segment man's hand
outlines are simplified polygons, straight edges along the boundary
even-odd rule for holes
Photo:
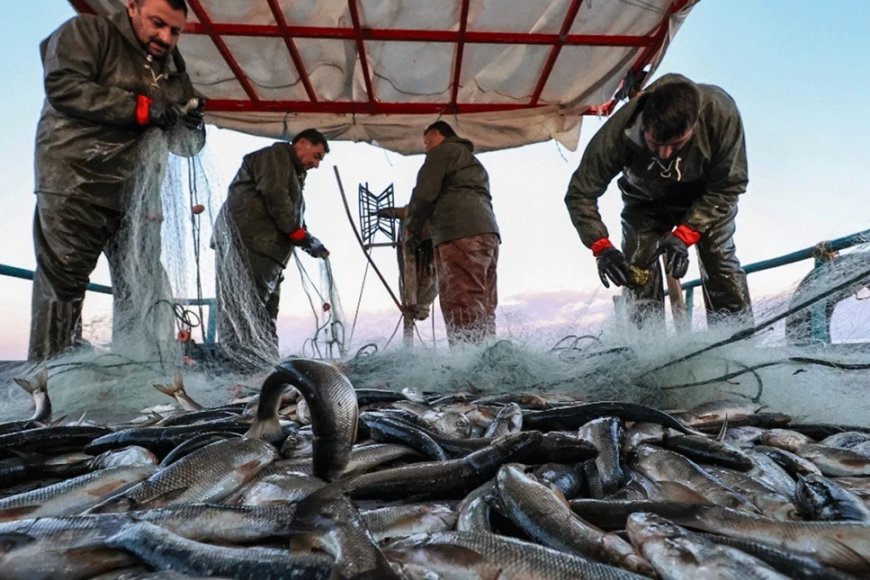
[[[399,219],[404,220],[407,216],[407,207],[385,207],[377,210],[376,215],[378,218],[393,219]]]
[[[657,241],[655,252],[653,260],[664,254],[666,260],[665,271],[675,279],[681,279],[687,272],[689,261],[687,245],[680,239],[672,233],[668,233]]]
[[[672,232],[667,234],[658,240],[653,258],[653,262],[660,255],[666,255],[666,272],[676,279],[682,278],[687,272],[689,262],[688,247],[698,242],[701,238],[701,233],[686,225],[680,225]]]
[[[176,107],[179,113],[179,120],[188,128],[192,130],[201,130],[204,125],[203,117],[204,113],[205,100],[201,98],[195,97],[187,101],[180,102]]]
[[[159,100],[153,100],[148,107],[148,116],[149,124],[160,128],[164,130],[171,129],[177,121],[179,116],[177,108]]]
[[[597,261],[599,276],[603,285],[607,288],[611,287],[609,281],[611,281],[617,286],[626,286],[629,281],[629,274],[627,265],[623,253],[614,247],[608,238],[601,238],[592,244],[591,249]]]
[[[315,258],[324,259],[328,257],[330,253],[325,247],[320,240],[313,236],[309,235],[304,242],[300,245],[301,249],[310,255]]]
[[[610,287],[608,279],[613,282],[616,286],[626,286],[629,281],[629,273],[623,253],[614,247],[612,247],[601,252],[596,257],[599,275],[602,283],[606,288]]]

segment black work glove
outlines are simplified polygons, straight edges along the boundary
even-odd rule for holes
[[[301,249],[310,255],[315,258],[324,259],[329,256],[329,252],[325,247],[320,240],[313,236],[308,235],[300,245]]]
[[[599,275],[602,283],[606,288],[610,287],[608,279],[613,282],[616,286],[626,286],[629,281],[629,274],[625,258],[622,252],[614,247],[610,247],[597,255],[596,257]]]
[[[205,100],[201,98],[195,97],[187,101],[183,101],[177,106],[180,114],[179,119],[188,129],[195,130],[201,130],[204,125],[203,117],[204,113]]]
[[[172,128],[178,120],[179,114],[177,107],[169,105],[163,101],[155,100],[150,103],[148,111],[149,115],[149,124],[165,130]]]
[[[688,246],[681,239],[672,233],[669,233],[658,240],[653,261],[660,255],[664,255],[666,259],[666,272],[674,278],[679,279],[686,275],[689,263]]]

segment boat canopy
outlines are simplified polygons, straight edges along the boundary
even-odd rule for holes
[[[570,150],[576,149],[583,115],[608,115],[617,101],[641,87],[659,63],[676,32],[697,0],[189,0],[188,25],[179,44],[195,87],[207,100],[207,123],[260,136],[285,139],[308,127],[316,127],[331,139],[367,142],[402,154],[422,153],[422,130],[438,119],[447,121],[482,152],[555,139]],[[78,12],[104,13],[123,8],[127,0],[69,0]]]

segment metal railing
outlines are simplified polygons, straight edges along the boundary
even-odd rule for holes
[[[214,344],[217,326],[216,322],[217,306],[215,298],[205,298],[201,299],[191,298],[176,298],[173,302],[185,306],[204,306],[208,307],[208,313],[205,336],[205,343],[210,345]],[[0,264],[0,276],[4,276],[22,279],[33,280],[34,274],[32,270]],[[104,294],[112,295],[112,290],[111,286],[93,283],[89,283],[86,290]]]
[[[861,244],[870,241],[870,229],[854,234],[830,241],[821,242],[815,246],[809,247],[777,257],[757,262],[744,266],[743,269],[747,275],[791,264],[808,259],[814,258],[814,270],[826,263],[826,253],[834,252]],[[693,310],[694,289],[702,285],[701,279],[694,279],[681,284],[684,294],[686,309],[687,323],[691,325]],[[825,321],[824,304],[813,305],[812,322],[813,338],[821,336],[820,326]]]

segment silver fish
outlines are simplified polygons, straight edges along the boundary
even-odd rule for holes
[[[299,473],[286,473],[282,474],[273,474],[257,479],[246,485],[225,501],[229,504],[248,505],[248,506],[279,505],[297,502],[324,486],[325,482],[313,476]]]
[[[389,544],[383,551],[388,559],[399,567],[405,577],[413,579],[436,578],[520,580],[571,579],[593,578],[601,580],[639,579],[643,577],[624,570],[521,540],[494,534],[466,532],[443,532],[429,535],[415,536]]]
[[[351,383],[335,366],[320,361],[303,359],[288,359],[276,366],[276,370],[267,377],[262,386],[256,418],[245,437],[272,440],[279,438],[281,431],[277,414],[281,393],[289,383],[299,391],[310,406],[312,427],[314,435],[313,448],[314,475],[330,482],[341,475],[347,464],[356,437],[359,411],[355,392]]]
[[[663,518],[654,514],[641,512],[632,514],[628,517],[627,531],[633,545],[637,546],[645,557],[650,561],[662,578],[677,580],[696,580],[700,578],[709,578],[741,580],[747,579],[788,580],[787,576],[782,575],[762,561],[734,548],[714,543],[696,534],[692,534]]]
[[[126,526],[120,531],[106,540],[106,545],[125,550],[157,570],[171,570],[191,575],[210,576],[214,575],[235,578],[276,578],[326,580],[332,575],[333,561],[329,556],[309,554],[294,554],[286,550],[257,547],[222,547],[189,540],[147,522],[141,522]]]
[[[511,433],[522,431],[522,410],[518,404],[511,402],[503,406],[498,412],[483,434],[484,437],[497,437]]]
[[[544,545],[564,552],[601,561],[608,561],[635,572],[647,574],[652,572],[650,565],[637,555],[630,545],[617,536],[605,532],[575,515],[565,499],[560,493],[542,484],[532,476],[525,473],[518,464],[506,464],[499,469],[495,487],[498,494],[500,510],[528,535]]]
[[[457,522],[457,512],[445,504],[427,503],[384,507],[370,510],[361,510],[360,515],[362,522],[371,534],[375,541],[380,542],[387,539],[396,539],[422,533],[432,533],[451,530]]]
[[[799,476],[796,493],[797,499],[804,512],[810,520],[833,521],[859,521],[870,524],[870,510],[859,497],[832,480],[819,475]]]
[[[0,521],[8,521],[17,519],[78,514],[96,505],[108,497],[138,484],[156,471],[156,467],[152,464],[114,467],[94,472],[28,492],[8,497],[0,500]]]
[[[719,482],[701,467],[677,453],[646,444],[638,446],[634,468],[657,483],[668,482],[680,484],[689,488],[702,496],[712,503],[724,505],[752,512],[759,511],[748,499]]]
[[[255,439],[230,439],[213,443],[195,451],[160,471],[103,506],[98,506],[97,511],[120,511],[184,503],[220,501],[253,477],[263,467],[277,458],[277,451],[268,443]]]
[[[849,572],[866,574],[870,573],[870,525],[856,522],[782,522],[718,506],[692,506],[687,508],[685,515],[672,518],[679,524],[710,532],[764,543],[812,557],[824,564]]]
[[[823,475],[830,476],[865,476],[870,475],[870,457],[849,449],[838,448],[815,444],[806,444],[799,447],[795,452],[799,456],[809,460],[817,466]]]
[[[187,411],[199,411],[205,407],[195,401],[186,393],[181,373],[179,370],[176,374],[172,385],[154,384],[153,387],[162,393],[174,398],[183,410]]]
[[[494,491],[494,485],[492,480],[486,482],[468,494],[460,503],[457,508],[458,516],[456,526],[456,531],[467,531],[481,533],[492,532],[492,527],[490,521],[490,506],[487,499]]]

